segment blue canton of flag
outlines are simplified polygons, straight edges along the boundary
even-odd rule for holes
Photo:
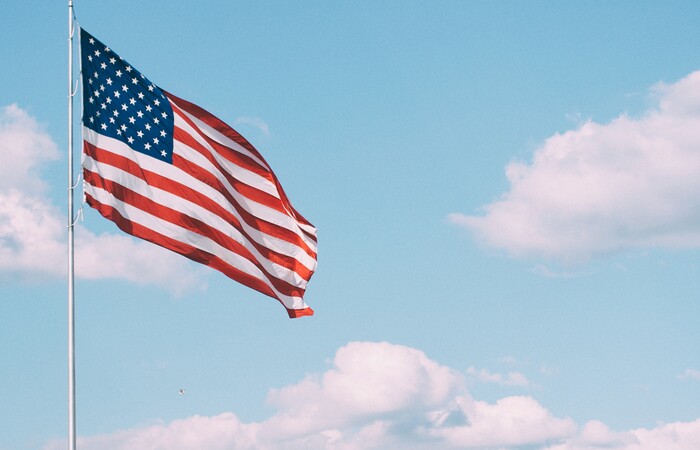
[[[84,101],[83,122],[85,126],[99,133],[122,141],[134,150],[164,161],[172,162],[173,144],[173,111],[162,90],[152,83],[142,74],[113,52],[105,45],[81,28],[81,41],[88,44],[82,48],[83,96]]]

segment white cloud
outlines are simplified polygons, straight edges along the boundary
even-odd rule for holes
[[[209,417],[195,416],[170,422],[117,431],[113,433],[79,438],[78,443],[82,450],[126,450],[261,449],[358,450],[396,448],[411,450],[424,450],[438,448],[491,449],[546,448],[550,450],[581,450],[604,449],[635,450],[687,450],[700,448],[700,421],[660,425],[656,428],[613,431],[602,422],[593,420],[580,427],[571,419],[556,417],[535,399],[529,396],[509,396],[492,403],[473,399],[466,390],[462,379],[457,372],[430,359],[417,349],[381,342],[353,342],[338,350],[330,368],[322,374],[312,374],[297,383],[269,392],[268,401],[277,410],[272,416],[260,422],[244,423],[232,412]],[[65,449],[65,441],[52,441],[43,450]]]
[[[542,444],[571,436],[576,432],[576,424],[569,418],[562,419],[554,417],[533,398],[524,396],[515,396],[501,399],[494,404],[478,401],[474,401],[467,397],[457,398],[457,408],[452,410],[452,415],[456,411],[462,413],[466,419],[462,424],[439,427],[432,430],[433,434],[444,439],[445,444],[459,448],[499,448],[538,444]]]
[[[520,445],[547,441],[572,435],[576,428],[571,419],[559,419],[554,417],[534,399],[527,397],[508,397],[493,404],[472,400],[459,373],[430,359],[421,351],[408,347],[381,342],[354,342],[338,349],[330,369],[321,374],[311,374],[299,382],[283,388],[270,390],[267,401],[278,411],[266,420],[256,423],[241,423],[234,414],[228,413],[209,418],[194,417],[166,424],[119,431],[112,434],[81,438],[81,448],[85,450],[120,449],[164,449],[181,450],[196,448],[316,449],[381,449],[385,448],[426,449],[451,447],[466,448]],[[59,443],[51,443],[46,449],[59,448]]]
[[[686,369],[683,373],[678,376],[679,379],[686,380],[691,380],[700,381],[700,370],[696,369],[688,368],[690,369]]]
[[[33,118],[15,104],[0,109],[0,154],[2,158],[0,165],[0,271],[24,274],[42,274],[58,276],[67,274],[67,218],[45,196],[48,185],[41,175],[40,168],[44,163],[58,158],[57,148],[51,138]],[[177,294],[185,290],[200,289],[205,286],[200,270],[193,270],[185,259],[154,245],[125,236],[106,233],[97,235],[82,227],[76,227],[76,244],[75,248],[76,276],[88,279],[113,278],[144,284],[156,284]]]
[[[292,435],[318,432],[325,429],[333,429],[348,423],[389,418],[397,414],[418,414],[444,404],[463,384],[460,376],[446,367],[441,366],[426,357],[424,353],[411,348],[384,343],[356,342],[339,349],[334,360],[334,367],[320,376],[310,376],[298,384],[270,392],[268,402],[282,411],[264,424],[279,434]]]
[[[177,295],[187,291],[206,289],[204,269],[190,263],[181,256],[153,244],[120,234],[104,233],[97,235],[80,226],[76,229],[75,258],[75,266],[76,276],[85,279],[119,279],[143,285],[157,285]]]
[[[269,136],[270,132],[269,127],[267,123],[261,119],[256,117],[239,117],[235,119],[234,124],[236,126],[240,124],[248,125],[258,129],[266,136]]]
[[[31,116],[15,104],[0,108],[0,155],[2,155],[2,164],[0,164],[0,192],[15,189],[30,194],[42,193],[47,187],[40,175],[39,170],[44,163],[56,160],[60,157],[57,147],[51,138]]]
[[[604,125],[589,121],[568,132],[551,136],[535,152],[530,163],[512,162],[505,169],[511,188],[498,200],[485,206],[483,215],[450,214],[449,220],[472,231],[484,245],[506,250],[511,256],[544,258],[567,262],[580,262],[592,257],[639,248],[696,248],[700,246],[700,110],[700,72],[695,72],[673,84],[659,84],[651,90],[658,104],[638,119],[623,115]]]
[[[548,447],[547,450],[588,450],[603,449],[626,450],[694,450],[700,448],[700,419],[690,422],[679,422],[668,424],[663,424],[651,429],[640,428],[622,432],[613,432],[603,423],[596,421],[591,421],[587,423],[580,434],[561,443]]]
[[[526,387],[531,386],[531,383],[523,373],[515,371],[510,371],[506,374],[495,372],[491,372],[486,369],[477,369],[471,365],[466,371],[469,376],[483,383],[493,383],[504,386],[513,386]]]
[[[113,433],[88,437],[79,437],[76,443],[78,448],[93,450],[209,450],[227,450],[233,448],[254,448],[254,437],[258,426],[242,424],[234,414],[225,413],[211,417],[196,416],[180,420],[176,420],[168,424],[158,424],[134,430],[121,430]],[[58,450],[66,447],[65,441],[55,440],[45,445],[44,450]]]

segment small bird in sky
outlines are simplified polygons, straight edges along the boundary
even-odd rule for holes
[[[180,388],[179,390],[179,394],[182,395],[186,394],[185,393],[185,389]]]

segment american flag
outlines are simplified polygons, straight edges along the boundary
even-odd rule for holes
[[[271,168],[257,150],[236,131],[205,110],[158,87],[121,57],[87,32],[81,29],[81,52],[83,96],[83,171],[86,202],[127,233],[154,243],[218,270],[234,280],[276,299],[286,308],[290,317],[312,315],[313,311],[303,300],[305,288],[317,265],[316,229],[293,208]]]

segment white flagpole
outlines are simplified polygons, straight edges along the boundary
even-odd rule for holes
[[[75,186],[73,176],[73,97],[75,93],[73,85],[73,41],[74,27],[73,0],[68,0],[69,23],[68,28],[69,34],[68,47],[68,414],[69,436],[69,450],[76,450],[76,433],[75,388],[74,327],[74,214],[73,195]]]

